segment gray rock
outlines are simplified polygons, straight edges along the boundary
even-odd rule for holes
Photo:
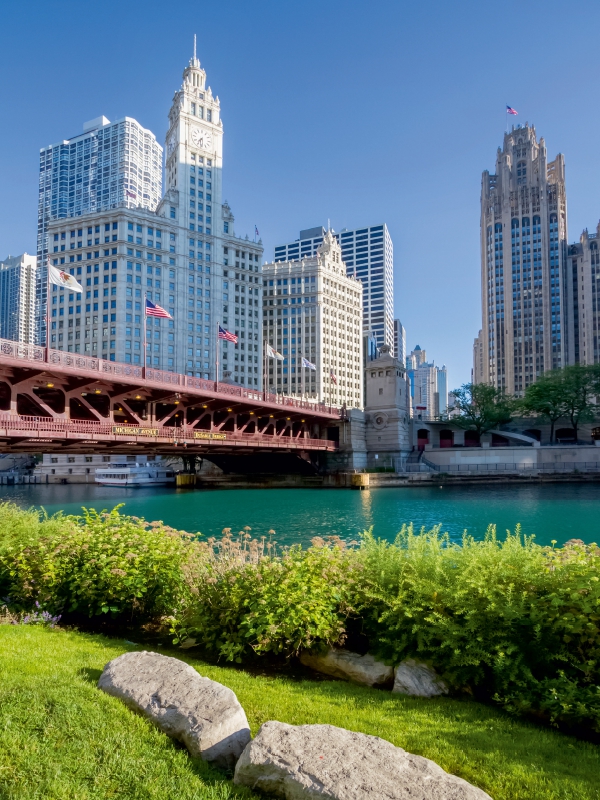
[[[486,793],[463,780],[444,771],[432,761],[409,753],[378,737],[358,733],[328,725],[310,725],[294,726],[271,721],[261,727],[256,737],[245,749],[236,765],[234,782],[289,800],[402,800],[492,800]]]
[[[394,673],[392,668],[378,661],[371,654],[361,655],[346,650],[331,648],[323,654],[306,652],[301,652],[300,659],[301,663],[318,672],[351,681],[355,683],[370,686],[392,684]]]
[[[420,697],[433,697],[448,693],[448,687],[435,670],[426,664],[412,659],[408,659],[401,662],[396,669],[393,690],[391,691]]]
[[[250,739],[250,731],[245,713],[233,691],[219,683],[202,676],[191,667],[178,659],[150,652],[127,652],[106,664],[97,686],[107,693],[119,698],[127,705],[150,719],[165,733],[184,744],[192,756],[232,768]]]

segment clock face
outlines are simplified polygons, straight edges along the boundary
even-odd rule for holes
[[[168,156],[170,156],[174,150],[175,148],[175,137],[171,136],[168,140],[167,144],[167,148]]]
[[[191,138],[194,145],[205,150],[210,150],[212,145],[212,134],[208,131],[194,126],[191,131]]]

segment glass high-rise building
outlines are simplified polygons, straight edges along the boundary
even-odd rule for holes
[[[333,234],[340,244],[348,276],[355,277],[363,283],[363,332],[374,332],[379,347],[387,343],[394,350],[393,273],[393,245],[386,223],[374,226],[350,230],[343,230]],[[274,261],[290,261],[315,256],[326,231],[322,226],[300,231],[300,238],[293,242],[275,247]]]
[[[28,254],[13,257],[9,256],[0,263],[0,339],[6,339],[32,345],[35,339],[35,300],[37,261],[36,257]]]
[[[139,208],[155,212],[162,194],[162,149],[153,133],[145,129],[135,120],[127,117],[111,123],[106,117],[102,116],[84,124],[82,134],[41,149],[38,207],[37,251],[39,268],[37,279],[37,339],[39,343],[46,343],[46,326],[47,257],[57,252],[66,253],[78,246],[104,243],[100,237],[75,236],[57,244],[48,242],[48,226],[53,221],[80,217],[95,212],[104,212],[116,209]],[[76,230],[83,231],[80,225]]]

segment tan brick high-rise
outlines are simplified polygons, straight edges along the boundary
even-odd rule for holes
[[[514,128],[504,136],[503,149],[498,148],[495,174],[483,172],[481,200],[482,327],[480,342],[482,350],[482,370],[473,370],[480,380],[519,396],[543,371],[566,365],[568,349],[566,318],[566,263],[567,219],[564,158],[560,154],[548,164],[544,139],[537,141],[535,128],[527,125]]]

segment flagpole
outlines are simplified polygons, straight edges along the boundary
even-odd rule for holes
[[[217,321],[217,328],[216,351],[216,361],[215,359],[216,372],[215,379],[216,391],[218,391],[219,373],[219,321]]]
[[[146,375],[147,357],[147,294],[147,290],[144,293],[143,326],[143,375],[145,380]]]
[[[46,359],[49,363],[50,335],[50,287],[50,258],[51,257],[47,256],[47,262],[46,266],[47,270],[47,289],[46,312]]]
[[[267,399],[266,398],[267,384],[267,361],[266,354],[267,350],[266,349],[267,344],[266,337],[263,341],[263,400]]]

